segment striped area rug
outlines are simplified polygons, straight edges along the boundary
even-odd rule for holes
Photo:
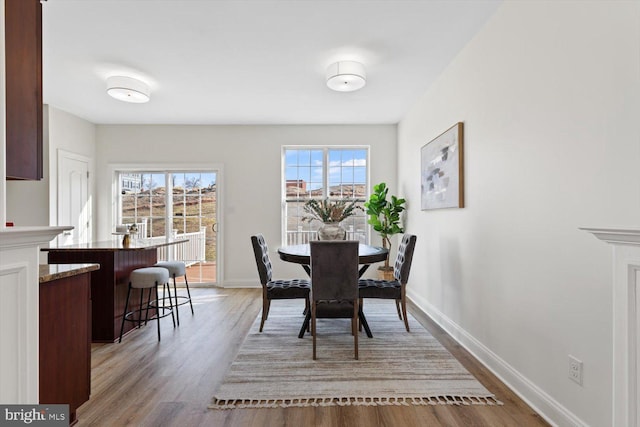
[[[260,313],[257,318],[223,381],[219,386],[209,409],[322,406],[339,405],[429,405],[444,404],[467,405],[493,405],[501,403],[483,386],[429,333],[409,314],[410,333],[406,332],[403,322],[399,320],[393,301],[365,300],[364,311],[374,337],[368,339],[364,331],[359,334],[359,360],[354,359],[353,338],[350,332],[350,319],[319,319],[317,325],[317,360],[312,360],[312,341],[309,333],[302,339],[296,337],[303,321],[303,301],[273,301],[263,332],[259,333]]]

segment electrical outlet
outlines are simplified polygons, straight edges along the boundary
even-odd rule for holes
[[[569,373],[568,377],[573,381],[582,386],[583,374],[583,362],[571,355],[569,355]]]

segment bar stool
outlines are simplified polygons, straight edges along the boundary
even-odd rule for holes
[[[160,261],[153,266],[168,269],[169,276],[173,278],[177,323],[180,324],[178,306],[186,304],[188,301],[193,316],[194,312],[186,273],[186,266],[184,262],[180,261]],[[185,284],[188,296],[178,296],[177,292],[176,281],[176,276],[184,276]],[[179,304],[178,299],[182,300]]]
[[[149,318],[149,309],[156,309],[157,313],[154,317],[157,321],[158,340],[160,341],[160,319],[171,314],[174,326],[175,328],[176,324],[171,301],[168,270],[164,268],[156,267],[137,268],[130,273],[129,280],[128,291],[122,321],[119,342],[121,342],[124,329],[124,325],[125,321],[138,322],[138,329],[141,325],[142,317],[142,311],[145,310],[145,326]],[[140,289],[140,299],[138,309],[128,312],[131,289]],[[169,307],[159,305],[158,290],[159,284],[165,288],[169,295]],[[143,308],[143,295],[145,289],[148,289],[147,305]],[[155,291],[155,300],[151,301],[151,295]],[[137,319],[131,317],[136,313],[138,314]]]

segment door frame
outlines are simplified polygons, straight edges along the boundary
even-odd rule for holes
[[[93,179],[94,174],[93,159],[84,155],[70,151],[58,148],[56,154],[56,225],[68,225],[66,224],[60,224],[61,218],[61,201],[60,192],[62,188],[62,179],[61,166],[63,158],[79,161],[87,163],[88,178],[87,181],[87,199],[90,210],[88,216],[89,225],[88,226],[88,231],[89,241],[93,240],[95,235],[94,230],[94,222],[93,218],[94,214]],[[56,242],[61,242],[61,236],[57,236]]]
[[[111,228],[119,214],[118,195],[118,172],[168,172],[211,171],[216,173],[216,204],[216,221],[217,227],[215,245],[216,243],[216,281],[214,285],[220,286],[222,283],[224,263],[224,251],[222,250],[224,239],[224,218],[223,214],[224,198],[224,169],[223,164],[216,163],[127,163],[111,163],[107,165],[108,175],[111,180],[111,198],[110,202],[111,206],[108,219],[107,227]]]

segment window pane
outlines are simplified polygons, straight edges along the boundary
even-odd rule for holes
[[[353,172],[354,170],[354,177],[353,182],[359,184],[365,184],[366,182],[366,167],[354,167]]]
[[[172,192],[175,195],[183,194],[184,192],[184,187],[185,179],[184,174],[178,173],[173,173],[172,176],[173,187]]]
[[[141,216],[146,217],[150,216],[150,195],[142,195],[137,197],[136,198],[136,216]]]
[[[159,218],[151,217],[149,223],[149,237],[165,236],[165,218]]]
[[[150,215],[157,217],[164,217],[166,212],[165,203],[165,199],[164,194],[160,196],[152,196],[151,201],[152,205],[151,206],[151,211]]]
[[[199,173],[189,173],[185,175],[185,192],[188,194],[197,194],[201,186],[201,177]]]
[[[200,216],[200,196],[185,196],[185,210],[184,215],[187,217],[196,216]]]
[[[297,164],[300,166],[310,166],[311,164],[311,151],[307,150],[299,150],[298,153],[298,159]]]

